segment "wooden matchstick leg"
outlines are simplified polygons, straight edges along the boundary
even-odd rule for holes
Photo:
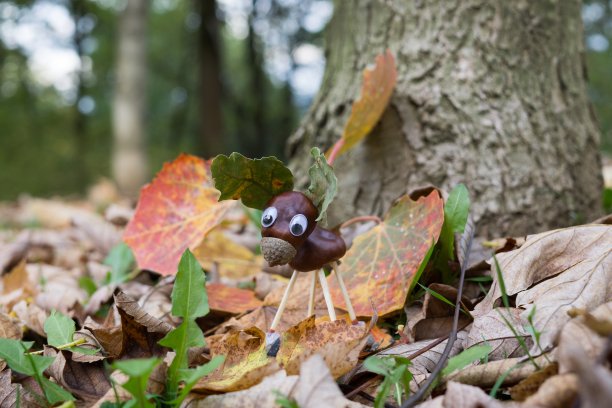
[[[272,323],[270,327],[270,331],[273,332],[278,324],[286,306],[287,301],[290,293],[294,285],[299,272],[296,270],[294,270],[284,294],[278,309]]]
[[[356,315],[351,302],[349,295],[338,268],[334,266],[333,269],[339,286],[343,295],[351,321],[354,322],[356,321]]]
[[[323,269],[319,269],[317,273],[318,273],[319,281],[323,291],[324,297],[327,307],[329,316],[331,321],[335,321],[336,319],[335,309],[334,308],[329,289]]]
[[[315,293],[317,277],[317,273],[314,271],[311,272],[311,281],[310,286],[309,299],[307,317],[312,316],[314,313],[315,297]]]

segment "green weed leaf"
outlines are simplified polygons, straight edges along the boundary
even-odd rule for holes
[[[187,396],[196,383],[203,377],[211,373],[225,361],[225,357],[217,355],[211,359],[208,363],[194,368],[180,369],[179,374],[180,380],[184,382],[184,386],[179,395],[176,401],[174,401],[175,406],[180,406],[182,402]]]
[[[73,342],[73,338],[75,331],[75,324],[73,320],[67,316],[54,310],[53,310],[48,318],[44,321],[44,330],[47,335],[47,341],[49,345],[56,347],[60,347],[69,343]]]
[[[108,255],[104,260],[104,264],[111,267],[111,269],[105,280],[105,284],[109,285],[114,284],[121,284],[129,279],[129,274],[132,270],[135,263],[135,259],[132,251],[125,243],[121,242],[113,247]]]
[[[480,346],[475,346],[467,349],[463,351],[457,355],[449,359],[446,367],[442,371],[442,376],[446,376],[457,370],[461,369],[465,367],[473,362],[484,358],[489,355],[493,348],[489,345],[482,345]]]
[[[310,177],[310,185],[307,190],[306,194],[320,211],[316,221],[326,220],[326,213],[327,209],[333,200],[337,192],[337,179],[332,168],[327,162],[326,158],[321,152],[319,148],[313,147],[310,152],[314,160],[314,164],[310,167],[308,172]]]
[[[468,217],[470,205],[470,201],[468,191],[464,184],[458,184],[451,192],[444,206],[444,222],[439,241],[442,247],[442,251],[448,259],[454,259],[454,233],[463,233]]]
[[[183,254],[179,263],[173,290],[171,295],[172,301],[172,307],[171,311],[174,316],[181,317],[185,319],[194,319],[208,314],[209,310],[207,295],[205,287],[205,277],[201,265],[188,248]]]
[[[146,392],[146,388],[148,380],[152,372],[161,361],[159,358],[146,358],[142,359],[132,359],[113,362],[112,366],[129,376],[129,379],[121,386],[126,390],[135,398],[131,401],[125,406],[134,406],[150,408],[154,408],[155,404],[148,399]]]
[[[63,401],[74,401],[75,399],[72,394],[57,384],[42,376],[41,379],[46,399],[52,405],[56,404]]]
[[[221,193],[219,200],[235,199],[241,199],[243,204],[248,207],[258,209],[264,209],[265,204],[273,197],[283,192],[293,190],[293,176],[291,172],[281,161],[274,157],[266,157],[259,159],[250,159],[234,151],[230,156],[220,155],[214,158],[211,165],[211,171],[215,186]]]

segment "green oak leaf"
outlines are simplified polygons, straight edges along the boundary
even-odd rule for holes
[[[211,171],[215,186],[221,193],[219,200],[235,199],[241,199],[245,206],[257,209],[264,209],[266,203],[273,197],[279,194],[293,189],[293,176],[291,172],[281,161],[274,157],[266,157],[259,159],[250,159],[234,151],[230,156],[219,155],[212,160]]]
[[[324,154],[323,155],[318,147],[313,147],[310,152],[314,160],[314,164],[310,168],[308,172],[310,177],[311,182],[306,194],[320,211],[316,221],[326,220],[326,213],[327,209],[333,200],[337,192],[337,180],[332,167],[328,164]]]

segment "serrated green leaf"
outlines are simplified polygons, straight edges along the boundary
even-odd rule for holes
[[[326,211],[333,200],[337,192],[337,179],[332,168],[327,162],[326,158],[321,152],[319,148],[313,147],[310,152],[314,160],[314,164],[310,167],[308,172],[310,177],[310,185],[307,190],[306,194],[320,211],[316,221],[326,220]]]
[[[67,316],[54,310],[53,310],[50,315],[45,321],[44,326],[44,330],[47,335],[47,341],[49,345],[56,347],[62,346],[72,342],[76,327],[74,321]]]
[[[462,351],[462,352],[455,356],[449,359],[446,367],[442,371],[442,376],[446,376],[450,374],[455,371],[465,367],[475,361],[482,359],[489,355],[493,348],[489,345],[482,345],[480,346],[474,346]]]
[[[65,401],[74,401],[75,399],[73,395],[69,392],[57,384],[44,377],[40,377],[43,385],[45,397],[50,404],[53,405]]]
[[[156,405],[147,398],[146,387],[149,377],[156,366],[161,363],[161,359],[157,358],[145,358],[143,359],[135,359],[118,361],[114,362],[112,366],[117,369],[128,375],[129,379],[121,386],[125,389],[134,397],[137,404],[132,404],[132,405],[141,407],[152,408]]]
[[[199,263],[188,248],[183,254],[179,263],[178,270],[171,297],[172,299],[172,314],[177,317],[181,317],[185,319],[194,319],[208,314],[209,310],[207,295],[205,287],[205,276]]]
[[[221,193],[219,200],[240,199],[245,206],[258,209],[264,209],[265,204],[273,197],[283,192],[293,190],[293,176],[291,172],[281,161],[274,157],[266,157],[259,159],[250,159],[234,151],[230,156],[220,155],[214,158],[211,165],[211,171],[215,186]]]
[[[451,192],[444,206],[444,222],[439,241],[441,244],[443,253],[449,260],[454,258],[454,233],[463,233],[468,218],[470,203],[468,190],[464,184],[458,184]]]
[[[105,280],[105,284],[119,284],[124,282],[129,279],[129,274],[132,270],[135,262],[135,259],[132,250],[125,243],[121,242],[113,247],[104,261],[104,264],[111,267],[110,272]]]
[[[225,361],[225,356],[217,355],[212,358],[208,363],[194,368],[188,368],[180,369],[178,374],[181,382],[184,382],[184,386],[180,393],[178,398],[174,402],[174,406],[180,406],[182,402],[187,396],[196,383],[203,377],[211,373]]]
[[[29,350],[32,346],[34,342],[23,342],[18,340],[5,338],[0,338],[0,356],[9,366],[12,370],[29,376],[34,376],[35,372],[34,368],[28,360],[24,353],[25,350]],[[49,365],[52,363],[53,359],[52,357]],[[41,356],[32,356],[36,358]]]

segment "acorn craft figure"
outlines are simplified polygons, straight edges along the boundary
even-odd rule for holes
[[[265,260],[272,266],[289,264],[294,270],[270,328],[270,333],[275,331],[283,313],[299,272],[309,272],[311,276],[307,316],[314,314],[315,289],[317,278],[322,288],[330,319],[336,321],[336,314],[323,268],[329,266],[334,270],[334,274],[341,289],[350,319],[355,322],[356,316],[347,291],[339,271],[336,267],[338,260],[346,253],[346,245],[341,236],[317,224],[325,219],[325,213],[336,192],[336,179],[332,169],[317,147],[310,151],[316,163],[308,170],[312,182],[306,193],[293,191],[293,175],[280,161],[273,157],[258,159],[249,159],[237,153],[233,153],[229,156],[219,155],[212,161],[211,170],[215,185],[221,192],[219,200],[228,199],[241,199],[244,205],[263,210],[261,218],[261,247]]]

